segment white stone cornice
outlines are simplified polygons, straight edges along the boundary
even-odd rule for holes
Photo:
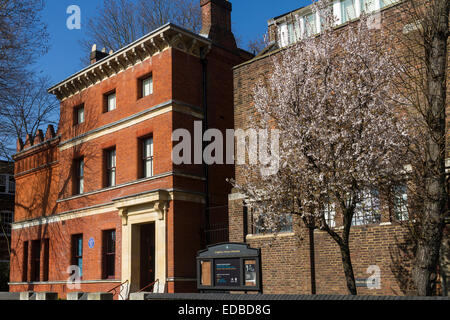
[[[139,62],[142,62],[145,58],[143,54],[141,54],[139,47],[137,47],[132,49],[132,53],[139,59]]]
[[[174,47],[178,46],[177,45],[177,44],[182,43],[182,38],[183,38],[181,34],[179,33],[174,36],[173,37],[171,41],[171,45]]]
[[[86,80],[91,84],[89,85],[94,85],[95,83],[89,75],[89,73],[85,73],[84,76]]]
[[[118,69],[116,64],[114,64],[116,63],[112,61],[108,61],[107,64],[108,68],[111,70],[113,70],[114,75],[118,73]]]
[[[78,83],[79,81],[82,85],[83,86],[87,86],[88,84],[86,82],[84,77],[79,76],[77,77]]]
[[[158,44],[154,38],[150,39],[150,42],[155,49],[156,47],[157,53],[160,53],[162,50],[161,46]]]
[[[124,68],[127,68],[129,64],[133,65],[133,62],[128,55],[128,52],[124,52],[121,56],[122,60],[123,58],[124,64]]]
[[[197,39],[193,39],[190,44],[188,48],[188,53],[191,54],[192,54],[192,53],[195,48],[197,44]]]
[[[125,47],[89,66],[60,83],[47,90],[50,93],[56,95],[58,99],[63,100],[68,98],[108,78],[116,75],[121,72],[158,54],[169,48],[174,48],[194,56],[204,58],[209,51],[212,44],[210,40],[193,33],[189,31],[171,24],[167,24]]]

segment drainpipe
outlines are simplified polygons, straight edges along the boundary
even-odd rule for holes
[[[314,295],[316,294],[316,282],[315,261],[315,249],[314,236],[314,232],[315,228],[311,226],[308,227],[309,233],[309,239],[310,259],[310,267],[311,287],[311,294]]]
[[[244,237],[243,241],[244,243],[248,242],[246,240],[248,233],[248,208],[244,200],[243,202],[243,239]]]
[[[203,127],[203,135],[208,129],[208,108],[207,93],[208,95],[207,88],[207,64],[206,55],[202,54],[201,62],[202,68],[202,107],[204,112]],[[204,175],[206,180],[205,187],[205,195],[206,193],[205,201],[205,230],[210,230],[210,213],[209,209],[210,205],[209,192],[209,169],[207,164],[203,162]],[[209,232],[205,232],[206,240],[206,245],[210,244],[210,237]],[[206,144],[203,140],[203,144],[202,153],[206,146]]]

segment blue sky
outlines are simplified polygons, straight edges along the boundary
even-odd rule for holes
[[[47,24],[50,37],[50,48],[49,52],[38,60],[35,68],[50,77],[52,84],[58,83],[81,69],[83,67],[80,61],[81,57],[90,53],[82,51],[78,41],[86,37],[84,25],[90,17],[94,17],[97,9],[101,4],[103,0],[45,0],[46,7],[43,13],[43,19]],[[250,40],[259,37],[267,31],[267,20],[274,17],[306,5],[310,4],[312,0],[231,0],[233,7],[232,17],[233,25],[233,29],[236,35],[242,39],[242,43],[245,44]],[[78,5],[81,10],[81,30],[69,30],[66,26],[66,21],[69,16],[66,11],[70,5]]]

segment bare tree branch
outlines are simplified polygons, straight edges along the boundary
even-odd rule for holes
[[[201,25],[201,15],[200,8],[197,0],[140,0],[136,1],[128,0],[104,0],[102,6],[97,9],[98,15],[88,20],[87,25],[87,38],[80,42],[81,47],[88,53],[94,43],[99,47],[115,51],[136,40],[146,34],[169,22],[171,22],[194,32],[199,32]],[[88,64],[88,56],[82,58],[82,64]]]

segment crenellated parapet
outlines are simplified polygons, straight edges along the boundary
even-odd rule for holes
[[[32,147],[35,147],[40,145],[43,143],[48,142],[51,140],[55,139],[56,135],[55,129],[54,129],[53,125],[48,125],[46,132],[44,137],[43,131],[40,129],[37,130],[34,136],[30,135],[32,134],[27,134],[25,142],[25,144],[21,138],[20,137],[17,141],[17,153],[19,153]]]
[[[24,142],[20,137],[17,141],[17,152],[13,157],[15,164],[15,175],[22,174],[53,164],[57,161],[57,147],[59,143],[59,137],[55,131],[53,125],[48,125],[45,135],[41,129],[37,130],[34,136],[28,133]]]

